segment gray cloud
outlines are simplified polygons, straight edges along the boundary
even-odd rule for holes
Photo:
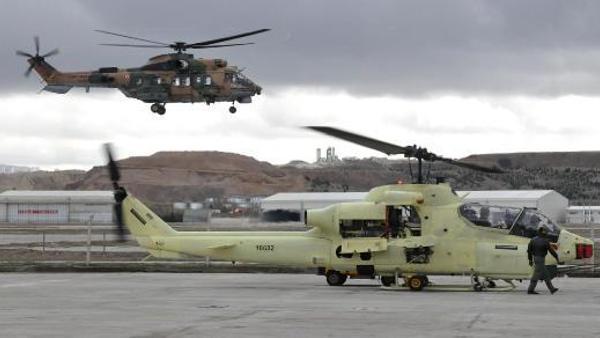
[[[39,86],[34,79],[24,80],[21,76],[27,65],[13,54],[15,49],[32,50],[31,35],[41,35],[43,51],[60,46],[62,53],[50,60],[57,68],[68,70],[94,69],[103,66],[134,66],[142,64],[153,54],[146,50],[100,47],[96,43],[120,41],[93,33],[93,29],[107,29],[164,41],[183,40],[192,42],[267,26],[274,31],[246,40],[258,42],[255,46],[206,51],[205,57],[223,57],[247,69],[247,73],[266,88],[284,86],[322,86],[345,90],[357,95],[426,96],[444,94],[475,95],[514,94],[536,96],[551,96],[569,94],[597,94],[600,90],[598,76],[600,69],[600,23],[596,16],[600,11],[600,3],[593,1],[384,1],[226,1],[210,2],[188,1],[79,1],[57,0],[52,2],[24,1],[5,3],[0,14],[2,25],[0,37],[4,47],[0,55],[0,91],[33,91]]]

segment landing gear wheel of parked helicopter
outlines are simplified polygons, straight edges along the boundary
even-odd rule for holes
[[[427,276],[422,276],[417,275],[409,277],[407,283],[409,288],[413,291],[420,291],[427,285],[428,281]]]
[[[235,114],[237,111],[236,107],[232,105],[233,106],[229,107],[229,111],[231,114]]]
[[[156,113],[160,115],[164,115],[166,111],[165,105],[163,104],[157,103],[153,103],[150,108],[153,113]]]
[[[494,280],[486,278],[484,282],[485,287],[488,288],[495,288],[497,286]]]
[[[382,285],[388,287],[394,284],[396,284],[396,280],[395,276],[381,276],[380,279]]]
[[[344,284],[347,279],[347,275],[346,275],[334,270],[329,270],[326,274],[326,279],[327,283],[331,286],[340,286]]]
[[[473,275],[471,278],[471,280],[472,286],[474,291],[479,292],[483,291],[485,287],[484,284],[481,283],[478,276],[477,275]]]

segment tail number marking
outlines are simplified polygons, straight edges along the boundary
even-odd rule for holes
[[[259,251],[274,251],[274,245],[256,245],[256,250]]]

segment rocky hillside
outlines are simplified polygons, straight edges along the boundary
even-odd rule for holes
[[[141,199],[154,205],[168,205],[176,201],[201,201],[208,197],[253,196],[266,196],[277,192],[296,191],[365,191],[374,186],[400,181],[411,182],[410,168],[406,160],[387,160],[379,158],[347,160],[335,166],[315,168],[308,168],[293,166],[275,166],[244,155],[218,152],[160,152],[148,157],[132,157],[119,161],[122,172],[122,184]],[[470,190],[495,189],[555,189],[571,199],[573,203],[600,204],[600,168],[600,152],[584,152],[580,153],[531,153],[472,155],[465,159],[476,163],[500,166],[508,172],[501,175],[484,174],[439,163],[424,166],[429,178],[444,177],[457,189]],[[0,190],[17,189],[29,189],[48,190],[56,189],[79,190],[111,189],[105,167],[96,167],[87,172],[68,171],[4,174],[0,175]]]

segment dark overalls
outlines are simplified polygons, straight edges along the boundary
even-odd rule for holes
[[[531,239],[529,243],[527,252],[530,265],[534,265],[534,271],[529,284],[528,293],[535,293],[535,288],[537,284],[538,280],[544,280],[549,290],[553,293],[559,289],[554,288],[551,282],[551,277],[545,265],[545,257],[548,252],[558,261],[559,261],[558,255],[551,246],[549,240],[539,235]]]

